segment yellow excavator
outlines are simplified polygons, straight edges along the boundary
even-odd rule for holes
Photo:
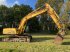
[[[62,42],[63,38],[64,34],[65,36],[65,31],[64,24],[60,22],[60,18],[59,17],[53,8],[51,8],[51,6],[47,3],[46,2],[43,6],[35,10],[24,17],[22,19],[20,22],[19,27],[17,28],[4,28],[3,30],[3,34],[8,35],[10,35],[10,37],[4,38],[2,38],[2,41],[10,41],[14,42],[12,41],[21,42],[25,42],[23,41],[28,42],[30,42],[32,37],[31,35],[28,35],[24,33],[25,27],[24,27],[28,20],[34,17],[43,13],[47,12],[50,17],[52,18],[59,30],[59,31],[56,38],[55,39],[54,43],[60,44]]]

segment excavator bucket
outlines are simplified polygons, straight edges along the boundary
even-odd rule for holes
[[[54,40],[54,43],[57,44],[62,44],[63,38],[63,37],[59,35],[58,34]]]
[[[56,37],[54,41],[55,44],[61,44],[64,38],[64,36],[66,33],[65,29],[60,29],[62,30],[58,30],[60,31],[58,32]]]

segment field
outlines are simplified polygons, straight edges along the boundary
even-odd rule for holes
[[[0,42],[0,52],[70,52],[70,35],[66,35],[64,40],[63,41],[62,45],[56,45],[52,42],[55,41],[53,39],[57,36],[53,35],[49,35],[41,34],[42,35],[38,34],[34,34],[33,37],[33,38],[32,42],[28,43],[24,42],[26,43],[20,42]]]

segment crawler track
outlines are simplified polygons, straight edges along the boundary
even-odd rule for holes
[[[0,41],[3,42],[30,42],[32,38],[32,36],[28,35],[18,36],[12,35],[8,37],[3,38],[5,37],[1,38],[0,37]]]

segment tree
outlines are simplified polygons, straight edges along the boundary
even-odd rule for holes
[[[38,0],[35,7],[37,8],[45,4],[46,3],[50,4],[50,6],[54,8],[59,15],[59,10],[60,10],[62,5],[64,1],[65,0]]]
[[[63,0],[38,0],[36,4],[36,8],[43,6],[46,2],[50,4],[52,8],[54,8],[54,10],[59,14],[60,13],[60,10],[63,3],[64,1]],[[39,22],[40,22],[40,25],[42,25],[41,27],[42,27],[42,30],[46,31],[45,30],[48,30],[48,31],[52,29],[54,30],[54,24],[51,18],[47,15],[47,13],[44,13],[44,14],[40,15],[41,17]],[[46,23],[48,23],[48,25]],[[50,24],[52,25],[50,26]],[[49,20],[48,19],[49,19]],[[47,27],[47,28],[46,27]],[[51,27],[52,27],[52,28]],[[51,28],[51,29],[50,29]]]
[[[39,18],[35,17],[33,18],[29,20],[28,19],[27,26],[29,26],[29,32],[39,32],[41,30],[40,27],[38,20],[38,19]]]
[[[16,26],[15,27],[17,26],[18,27],[20,20],[26,15],[33,10],[32,9],[29,5],[22,5],[24,4],[20,5],[15,4],[13,7],[10,7],[8,13],[9,11],[7,18],[8,16],[7,21],[10,25],[10,27]],[[14,26],[14,24],[15,24],[15,25]]]
[[[65,7],[61,16],[63,21],[66,25],[67,26],[65,27],[70,26],[69,24],[70,22],[69,14],[68,14],[70,11],[70,6],[69,8],[70,2],[67,2],[63,4],[65,4]]]
[[[3,25],[5,25],[7,27],[18,27],[19,24],[22,19],[23,17],[24,19],[24,15],[25,16],[32,11],[33,11],[32,7],[28,6],[30,5],[25,5],[23,4],[19,5],[15,4],[13,7],[9,7],[9,8],[5,6],[4,5],[0,6],[0,21],[4,22],[3,23]],[[38,24],[39,26],[38,21],[36,17],[31,19],[27,22],[27,24],[25,25],[29,26],[29,32],[30,31],[35,31],[39,30],[39,28]],[[31,30],[30,28],[31,26],[32,28]]]
[[[7,12],[8,8],[6,6],[2,5],[0,7],[0,16],[2,20],[5,20],[7,15]]]

